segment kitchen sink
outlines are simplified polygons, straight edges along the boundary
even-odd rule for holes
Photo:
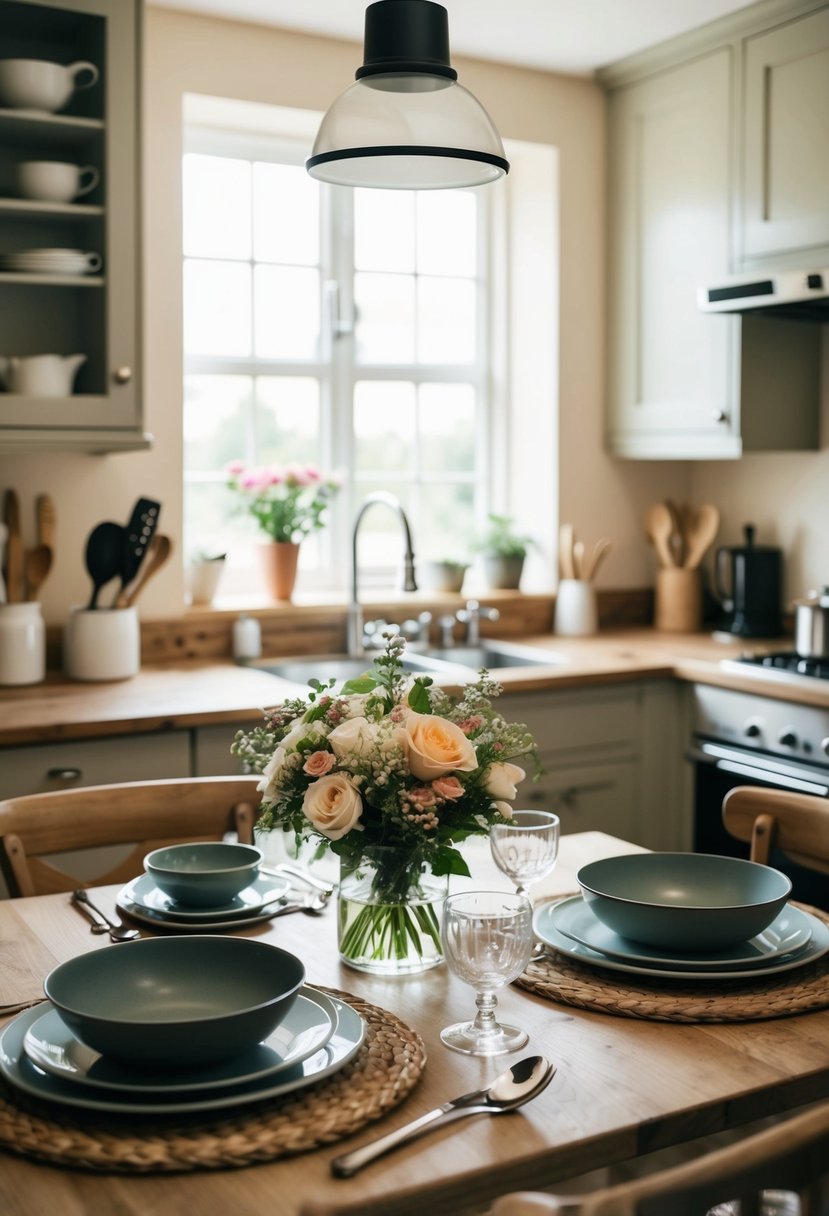
[[[435,675],[457,673],[460,667],[468,673],[476,672],[482,667],[492,670],[500,668],[530,666],[548,666],[567,662],[566,656],[555,652],[487,641],[476,646],[456,646],[447,648],[411,649],[403,653],[402,664],[407,671]],[[291,682],[304,685],[313,677],[323,681],[333,678],[338,684],[359,677],[372,666],[372,654],[358,657],[339,655],[298,656],[276,661],[260,660],[248,665]]]
[[[410,656],[471,668],[476,671],[482,667],[489,669],[509,668],[529,666],[550,666],[568,662],[566,655],[556,652],[492,641],[486,641],[474,646],[456,646],[444,648],[432,648],[410,652]]]

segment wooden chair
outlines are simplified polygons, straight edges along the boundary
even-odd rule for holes
[[[13,798],[0,803],[0,866],[12,897],[71,891],[76,888],[128,881],[143,872],[143,856],[154,848],[183,841],[221,839],[227,832],[235,832],[242,843],[251,843],[259,800],[256,775],[147,781],[63,790]],[[78,850],[87,850],[115,845],[135,845],[129,855],[91,879],[80,880],[45,858]]]
[[[741,786],[731,790],[724,799],[722,813],[724,825],[732,836],[750,844],[750,859],[768,865],[772,848],[776,847],[793,861],[810,869],[829,874],[829,800],[816,796],[773,789]]]
[[[588,1194],[567,1196],[523,1191],[503,1196],[494,1202],[489,1216],[551,1216],[565,1212],[569,1216],[705,1216],[758,1216],[770,1208],[757,1200],[761,1192],[773,1202],[784,1194],[793,1196],[782,1210],[793,1211],[794,1195],[799,1197],[802,1216],[826,1216],[829,1210],[829,1103],[810,1109],[731,1145],[667,1169]]]

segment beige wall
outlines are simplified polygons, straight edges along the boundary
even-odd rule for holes
[[[190,91],[320,111],[352,80],[361,49],[355,45],[151,8],[146,15],[144,146],[146,428],[157,437],[152,452],[95,457],[51,454],[0,459],[0,486],[15,485],[21,493],[27,539],[31,539],[34,495],[48,489],[58,503],[60,534],[58,564],[44,592],[44,609],[49,622],[61,622],[69,605],[88,597],[88,581],[83,568],[83,543],[91,527],[102,518],[126,519],[137,495],[157,496],[163,503],[162,525],[179,543],[181,535],[181,308],[180,177],[182,97]],[[755,463],[696,469],[692,465],[616,461],[602,451],[602,405],[604,390],[604,283],[605,113],[602,92],[589,81],[457,59],[461,81],[484,101],[505,138],[552,145],[558,149],[561,267],[558,400],[548,401],[552,417],[557,416],[560,459],[558,511],[589,542],[606,533],[616,546],[600,577],[604,586],[640,586],[653,580],[653,561],[640,533],[641,510],[651,498],[670,493],[681,497],[692,489],[727,504],[727,523],[742,517],[756,481],[762,486],[764,509],[771,514],[785,506],[787,532],[793,537],[804,521],[797,516],[803,501],[815,515],[823,492],[810,473],[826,484],[826,457],[764,457],[786,487],[770,496],[767,478]],[[183,578],[180,558],[160,575],[141,602],[145,618],[179,612],[183,603]],[[829,576],[825,539],[807,543],[802,534],[797,540],[812,566],[802,577]],[[554,430],[550,430],[550,475],[554,482]]]

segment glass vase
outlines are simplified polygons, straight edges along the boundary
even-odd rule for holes
[[[435,876],[426,864],[413,864],[410,854],[387,847],[379,847],[368,852],[355,864],[341,861],[338,901],[338,941],[341,960],[351,968],[379,975],[405,975],[427,970],[443,962],[440,928],[442,906],[448,890],[448,878]]]
[[[333,887],[339,879],[339,861],[327,846],[313,841],[303,842],[297,845],[295,833],[276,827],[267,830],[254,828],[254,843],[262,853],[263,862],[267,865],[275,866],[287,864],[307,870],[312,876],[328,883]]]

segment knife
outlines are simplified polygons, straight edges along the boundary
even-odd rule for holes
[[[4,519],[8,532],[6,540],[7,549],[6,572],[6,590],[8,602],[20,602],[22,595],[23,561],[23,552],[20,528],[19,500],[15,490],[9,489],[5,492],[4,509]]]

